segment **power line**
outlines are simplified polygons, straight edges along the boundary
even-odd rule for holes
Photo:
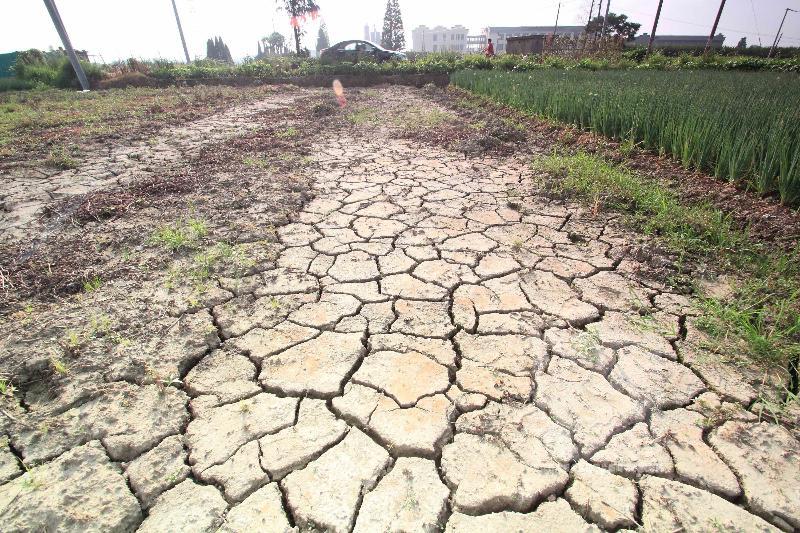
[[[718,30],[740,33],[747,35],[754,35],[768,37],[772,36],[768,34],[756,33],[743,30],[723,27],[718,27]],[[662,16],[661,19],[702,28],[707,28],[707,24],[701,24]],[[629,11],[652,17],[654,16],[653,14],[633,9],[629,9]],[[784,39],[789,39],[795,41],[800,41],[800,37],[784,37]]]

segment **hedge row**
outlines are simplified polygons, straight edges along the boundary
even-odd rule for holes
[[[201,60],[190,65],[161,63],[150,70],[149,75],[166,80],[189,79],[215,79],[235,77],[268,78],[320,75],[353,74],[407,74],[450,73],[465,69],[480,70],[531,71],[549,68],[595,70],[625,70],[630,69],[653,70],[705,70],[800,72],[800,58],[784,59],[768,59],[755,57],[710,55],[706,56],[683,55],[673,58],[658,54],[654,54],[640,61],[625,57],[610,59],[584,59],[578,60],[553,56],[546,57],[506,55],[490,58],[479,55],[430,54],[414,61],[376,63],[371,61],[362,61],[354,63],[324,64],[314,59],[297,59],[279,58],[266,61],[253,61],[238,66]]]

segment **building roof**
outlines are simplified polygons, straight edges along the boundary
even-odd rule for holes
[[[680,42],[706,43],[708,39],[708,35],[659,35],[657,34],[654,40],[656,43],[665,41]],[[638,43],[643,42],[645,43],[649,41],[650,36],[648,33],[644,33],[634,38],[633,41]],[[719,33],[714,36],[713,41],[718,42],[724,41],[725,37],[723,34]]]
[[[411,31],[421,30],[420,29],[435,31],[444,31],[457,30],[455,29],[462,30],[468,29],[462,25],[455,25],[450,28],[439,25],[431,28],[425,25],[421,25],[416,27]]]
[[[531,34],[544,33],[552,33],[556,28],[553,26],[531,26],[509,27],[501,27],[491,26],[486,29],[492,33],[501,33],[522,34],[527,33]],[[575,32],[581,32],[585,31],[585,26],[558,26],[557,31],[566,33]]]

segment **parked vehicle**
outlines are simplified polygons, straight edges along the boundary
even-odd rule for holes
[[[360,60],[369,58],[379,62],[390,60],[407,60],[407,56],[404,53],[385,49],[371,42],[360,40],[350,40],[337,43],[325,49],[320,52],[320,60],[323,62],[333,63],[340,62],[356,62]]]

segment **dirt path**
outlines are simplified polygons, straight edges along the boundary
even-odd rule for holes
[[[800,443],[783,427],[760,420],[753,412],[778,389],[782,378],[724,365],[703,351],[692,302],[639,273],[645,268],[626,251],[642,238],[627,232],[613,219],[574,204],[552,201],[529,192],[533,180],[528,159],[518,156],[473,158],[396,138],[380,127],[364,136],[357,126],[321,131],[312,151],[315,196],[290,223],[277,229],[278,241],[250,275],[227,274],[195,303],[152,297],[164,288],[154,285],[112,287],[89,297],[114,317],[159,314],[145,326],[160,331],[147,342],[119,342],[49,396],[33,387],[18,406],[5,406],[1,417],[9,440],[0,453],[0,512],[6,530],[84,530],[195,531],[282,531],[292,528],[332,531],[575,531],[608,529],[789,531],[800,528]],[[423,109],[429,105],[421,92],[388,88],[374,98],[390,97]],[[95,321],[94,334],[139,337]],[[84,302],[62,311],[67,323],[86,310]],[[23,475],[16,458],[36,465]],[[26,344],[5,345],[6,356]]]

